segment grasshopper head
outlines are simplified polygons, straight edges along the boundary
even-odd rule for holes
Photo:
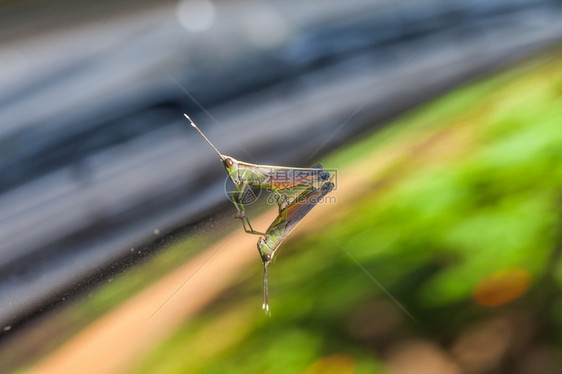
[[[261,236],[258,240],[257,244],[258,250],[259,252],[263,263],[266,265],[273,259],[274,252],[267,244],[264,238]]]
[[[221,159],[226,170],[230,178],[235,184],[239,184],[240,182],[238,171],[239,170],[238,165],[238,161],[230,156],[223,155],[222,154]]]

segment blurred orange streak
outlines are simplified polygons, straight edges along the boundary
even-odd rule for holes
[[[473,296],[476,302],[481,305],[490,307],[494,307],[502,305],[512,301],[518,298],[527,291],[532,281],[532,277],[526,270],[519,268],[512,268],[510,269],[503,269],[489,275],[482,279],[476,286],[473,292]]]

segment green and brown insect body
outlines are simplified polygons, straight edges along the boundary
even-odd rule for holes
[[[223,163],[228,174],[233,183],[237,185],[244,183],[251,187],[259,188],[269,190],[274,192],[278,192],[290,189],[298,189],[307,188],[311,186],[318,188],[331,177],[330,173],[322,170],[321,163],[313,168],[299,168],[253,164],[239,161],[229,156],[225,156]]]
[[[237,211],[234,217],[242,220],[244,230],[248,233],[259,235],[265,235],[252,229],[249,219],[245,215],[245,210],[240,197],[244,195],[246,188],[251,187],[269,190],[273,192],[277,197],[277,201],[280,210],[283,208],[286,197],[280,192],[291,189],[298,189],[314,187],[318,188],[332,177],[330,173],[322,170],[322,165],[320,164],[312,168],[298,168],[268,165],[260,165],[239,161],[232,157],[222,154],[208,139],[186,114],[184,114],[191,124],[215,151],[219,156],[229,177],[236,187],[231,194],[231,199]]]
[[[228,174],[233,183],[237,186],[231,195],[231,199],[234,203],[238,212],[235,217],[241,219],[245,216],[243,205],[240,201],[245,192],[248,187],[264,189],[271,191],[275,194],[280,210],[288,196],[282,192],[289,190],[294,191],[301,189],[307,189],[311,187],[319,188],[325,182],[331,179],[331,173],[322,170],[321,163],[313,168],[301,168],[283,167],[267,165],[259,165],[238,161],[226,155],[226,159],[224,164]]]
[[[317,204],[333,189],[334,184],[328,181],[318,188],[311,187],[303,192],[290,204],[279,211],[279,214],[269,227],[264,235],[258,239],[257,245],[264,267],[264,278],[263,309],[269,312],[267,266],[272,260],[276,252],[281,244],[285,239],[311,210]]]

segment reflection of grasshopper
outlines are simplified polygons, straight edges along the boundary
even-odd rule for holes
[[[227,172],[229,177],[236,186],[231,195],[231,199],[236,207],[237,211],[235,218],[241,219],[245,232],[262,236],[266,234],[254,230],[245,214],[244,205],[240,202],[241,198],[248,187],[255,187],[269,190],[276,194],[279,207],[280,212],[286,204],[286,196],[281,195],[281,191],[292,189],[304,188],[308,190],[311,188],[317,188],[324,183],[332,178],[330,173],[322,170],[322,165],[318,165],[313,168],[298,168],[263,165],[258,165],[239,161],[229,156],[221,154],[218,150],[206,137],[186,114],[184,114],[191,124],[209,144],[219,156]]]
[[[264,297],[263,308],[269,312],[268,290],[267,267],[282,242],[314,206],[323,199],[325,195],[333,189],[334,184],[328,181],[319,188],[310,187],[295,198],[294,202],[280,209],[279,214],[267,230],[264,236],[259,238],[257,246],[264,265]]]

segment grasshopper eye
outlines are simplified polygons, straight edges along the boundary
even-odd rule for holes
[[[225,161],[226,166],[228,167],[232,167],[234,163],[233,163],[232,159],[228,158]]]

